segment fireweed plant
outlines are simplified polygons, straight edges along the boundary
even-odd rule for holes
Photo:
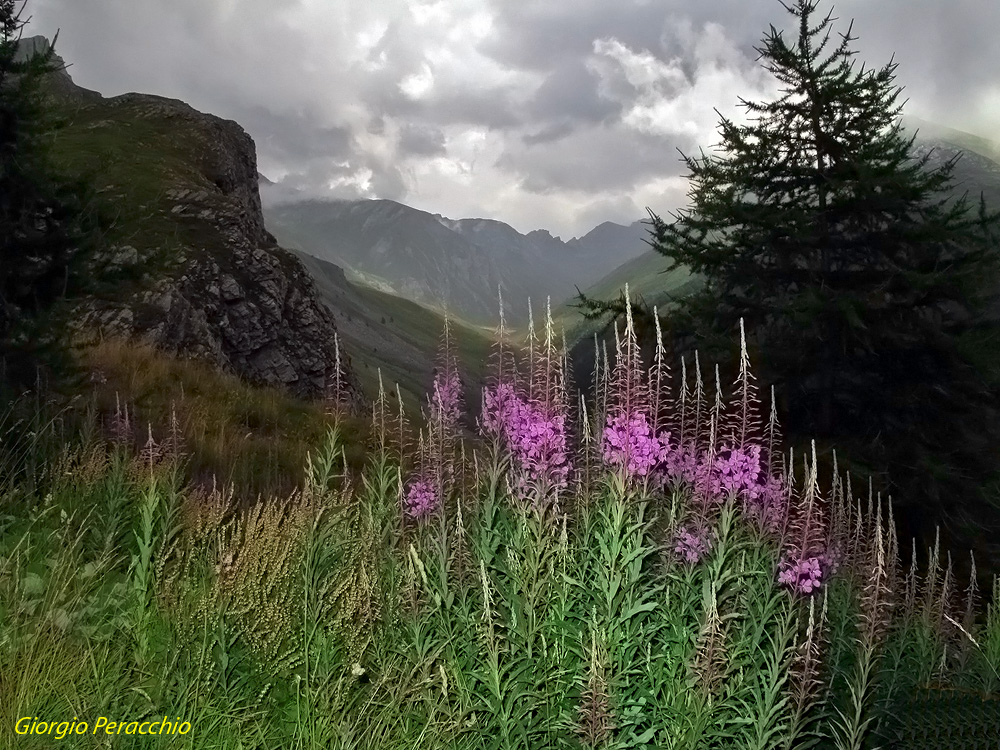
[[[518,363],[509,361],[504,346],[505,331],[502,314],[498,339],[500,343],[496,358],[498,372],[494,384],[484,390],[480,429],[483,437],[494,440],[494,449],[500,447],[506,451],[511,470],[508,479],[508,489],[522,496],[530,496],[530,502],[536,506],[550,500],[557,502],[560,491],[565,490],[572,467],[569,452],[568,434],[569,418],[565,381],[565,366],[560,352],[556,350],[550,310],[547,315],[544,342],[538,342],[529,300],[529,316],[527,350],[527,383],[517,377]]]
[[[763,420],[740,326],[741,362],[730,397],[724,397],[719,368],[707,387],[699,359],[682,361],[676,387],[661,342],[648,366],[640,360],[631,318],[618,330],[613,353],[598,346],[593,403],[569,394],[565,351],[548,311],[541,336],[531,321],[523,344],[512,344],[502,316],[475,441],[462,431],[461,381],[447,326],[422,428],[414,438],[402,412],[392,414],[380,379],[367,467],[360,477],[348,476],[336,394],[331,398],[334,427],[308,459],[301,488],[289,498],[238,504],[231,487],[181,485],[184,446],[148,441],[138,456],[122,444],[86,439],[44,459],[4,451],[6,476],[33,476],[30,491],[7,483],[0,506],[0,725],[8,734],[20,718],[117,717],[139,721],[167,716],[192,723],[190,734],[158,738],[116,734],[113,747],[228,748],[827,748],[993,747],[1000,736],[1000,583],[993,581],[992,602],[954,577],[949,553],[912,548],[904,571],[890,503],[871,493],[859,498],[835,470],[829,493],[820,492],[815,456],[782,455],[773,391],[769,418]],[[52,734],[17,736],[17,748],[54,747]],[[104,747],[93,736],[71,734],[59,747]],[[121,406],[116,430],[125,430],[130,407]]]

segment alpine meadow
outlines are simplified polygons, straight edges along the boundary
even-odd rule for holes
[[[364,26],[393,3],[278,10],[257,0],[135,9],[127,23],[102,0],[84,13],[64,0],[38,0],[38,10],[106,30],[111,60],[131,23],[160,18],[148,57],[202,55],[188,11],[213,30],[231,24],[195,75],[156,67],[159,94],[104,95],[76,84],[46,36],[23,37],[28,0],[0,2],[0,749],[113,748],[413,750],[418,749],[872,750],[1000,747],[1000,145],[929,122],[922,136],[904,114],[895,60],[875,69],[858,61],[857,35],[818,0],[766,3],[788,23],[765,31],[752,70],[716,23],[674,59],[629,51],[627,18],[691,29],[691,21],[648,2],[543,13],[488,0],[446,36],[448,53],[417,55],[422,40],[405,23],[439,24],[461,4],[415,4]],[[523,219],[594,196],[569,178],[577,159],[603,163],[600,182],[614,183],[628,148],[655,145],[652,111],[691,137],[701,119],[678,105],[696,62],[712,72],[710,92],[744,81],[773,98],[738,98],[745,117],[720,112],[729,102],[696,100],[717,119],[720,142],[680,161],[688,173],[651,177],[656,184],[684,183],[687,204],[638,225],[607,220],[571,240],[489,219],[451,219],[399,201],[419,178],[459,206],[506,169],[524,178],[490,198]],[[343,64],[343,120],[309,129],[321,105],[248,106],[260,149],[243,125],[165,95],[225,84],[228,113],[239,111],[243,78],[227,79],[226,56],[259,44],[233,10],[266,23],[276,46],[350,24],[366,53]],[[519,74],[577,54],[546,31],[550,20],[585,38],[588,62],[539,86],[546,96],[502,112]],[[251,76],[278,100],[297,89],[276,60]],[[606,147],[572,157],[563,146],[588,120]],[[295,173],[319,133],[331,159]],[[638,108],[613,114],[609,102],[635,89]],[[600,79],[599,97],[572,99],[573,86]],[[457,71],[478,77],[488,95],[463,91]],[[590,220],[616,201],[593,198],[580,221]],[[659,85],[672,106],[659,109],[643,97]],[[602,67],[611,57],[629,67],[621,80]],[[496,89],[485,59],[506,61]],[[107,68],[123,82],[132,74],[116,57]],[[505,26],[522,11],[540,26]]]

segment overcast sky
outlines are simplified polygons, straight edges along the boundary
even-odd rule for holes
[[[523,233],[541,227],[566,238],[579,235],[605,220],[627,223],[644,217],[646,205],[661,215],[688,202],[677,148],[689,152],[718,142],[716,109],[742,119],[736,98],[767,99],[777,90],[752,50],[772,23],[793,39],[795,20],[774,0],[160,0],[28,0],[26,35],[60,33],[57,47],[76,83],[109,96],[135,91],[182,99],[197,109],[238,121],[256,141],[260,172],[316,196],[388,198],[452,218],[483,217],[504,220]],[[895,55],[908,113],[1000,141],[1000,3],[995,0],[844,0],[819,6],[824,13],[833,7],[841,32],[853,18],[860,59],[878,68]]]

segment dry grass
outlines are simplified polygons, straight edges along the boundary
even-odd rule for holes
[[[165,440],[174,414],[188,461],[189,478],[209,485],[215,476],[221,485],[235,485],[242,500],[252,500],[259,496],[286,496],[300,485],[308,449],[320,443],[333,419],[324,413],[323,403],[300,400],[275,388],[248,385],[236,377],[219,372],[207,363],[164,354],[148,345],[114,339],[78,351],[78,362],[96,377],[94,396],[103,422],[107,425],[116,412],[117,403],[128,404],[136,447],[144,444],[150,423],[155,440]],[[364,421],[348,417],[342,420],[348,466],[359,470],[364,460],[364,443],[368,428]]]

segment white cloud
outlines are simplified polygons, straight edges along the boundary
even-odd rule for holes
[[[424,64],[419,73],[412,74],[403,79],[399,84],[399,88],[407,97],[417,100],[424,98],[432,89],[434,85],[434,76],[429,66]]]
[[[90,0],[29,0],[30,33],[60,34],[58,47],[77,83],[109,95],[135,90],[183,99],[196,108],[239,121],[255,139],[262,172],[313,195],[389,197],[444,215],[497,217],[524,231],[543,227],[563,236],[580,235],[602,220],[642,219],[646,204],[662,214],[687,203],[677,148],[690,152],[718,141],[716,108],[737,121],[745,116],[737,98],[769,99],[775,87],[752,51],[771,22],[795,36],[792,20],[774,0],[637,1],[465,0]],[[1000,96],[995,77],[1000,55],[992,35],[1000,20],[1000,5],[979,0],[837,0],[838,32],[854,17],[860,55],[871,67],[885,64],[895,49],[908,112],[955,127],[970,127],[987,137],[1000,132]]]
[[[594,40],[593,53],[587,64],[600,76],[602,94],[619,101],[624,106],[623,125],[640,132],[668,137],[680,136],[689,141],[708,145],[716,137],[719,117],[715,109],[738,122],[745,119],[737,105],[739,96],[752,100],[768,99],[776,95],[776,88],[765,72],[742,54],[717,23],[706,24],[700,31],[693,30],[690,23],[681,21],[673,23],[674,46],[664,39],[666,50],[679,46],[681,52],[665,62],[647,50],[632,50],[615,38]]]

